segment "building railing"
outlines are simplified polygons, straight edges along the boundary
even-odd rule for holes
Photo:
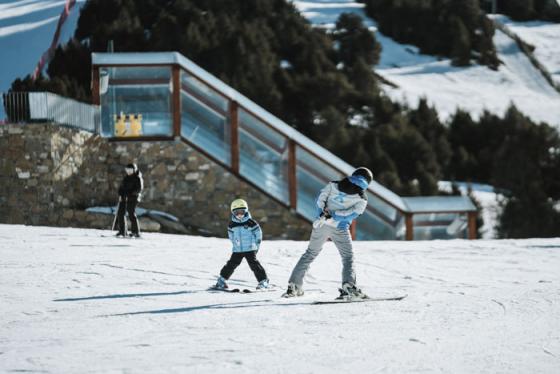
[[[0,122],[17,124],[30,123],[43,123],[48,122],[71,127],[95,133],[99,132],[100,124],[100,107],[96,105],[87,104],[52,93],[48,92],[10,92],[1,94],[0,117]]]

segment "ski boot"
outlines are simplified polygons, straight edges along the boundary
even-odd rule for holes
[[[268,288],[269,286],[269,280],[267,279],[266,279],[259,281],[259,282],[256,288],[258,290],[263,290]]]
[[[335,299],[340,300],[348,300],[365,299],[369,297],[365,294],[353,284],[349,283],[344,283],[340,289],[339,287],[340,296]]]
[[[221,276],[220,276],[217,281],[216,286],[215,284],[214,288],[219,289],[227,289],[229,288],[227,283],[226,282],[225,278],[224,278]]]
[[[129,235],[129,237],[135,238],[139,238],[141,237],[139,233],[130,232]]]
[[[304,291],[298,286],[293,283],[289,283],[287,290],[282,296],[282,297],[286,298],[302,296],[304,293]]]
[[[116,235],[115,237],[120,238],[124,238],[126,237],[126,233],[119,231]]]

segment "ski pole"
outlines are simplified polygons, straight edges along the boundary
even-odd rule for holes
[[[111,231],[115,231],[116,228],[115,228],[117,220],[118,213],[118,209],[120,205],[121,200],[120,196],[117,202],[117,209],[115,209],[115,212],[113,221],[111,229]]]

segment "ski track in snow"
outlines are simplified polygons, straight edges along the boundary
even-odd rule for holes
[[[377,31],[377,23],[365,15],[364,5],[351,0],[310,0],[306,1],[292,1],[297,8],[315,27],[332,28],[340,14],[344,12],[357,14],[364,19],[364,24],[373,31],[382,47],[380,62],[376,67],[376,72],[400,87],[396,88],[385,86],[385,92],[393,99],[416,107],[419,100],[425,97],[431,105],[435,105],[442,120],[448,120],[460,108],[469,112],[476,119],[485,110],[502,115],[512,102],[525,114],[537,122],[544,121],[555,127],[560,127],[560,94],[552,88],[521,52],[514,41],[498,30],[494,37],[499,59],[503,62],[498,71],[493,71],[484,66],[458,67],[452,66],[449,59],[420,54],[417,47],[398,43]],[[511,22],[506,25],[527,41],[541,47],[536,49],[536,56],[550,71],[554,79],[560,82],[560,26],[544,22],[522,23]]]
[[[329,242],[311,268],[305,284],[307,292],[302,298],[286,299],[279,298],[292,269],[308,242],[264,241],[259,256],[273,284],[279,285],[276,292],[245,294],[211,293],[206,291],[230,255],[229,242],[223,239],[145,233],[143,240],[108,238],[109,231],[78,229],[0,225],[0,298],[3,302],[0,317],[0,372],[100,373],[115,372],[214,373],[218,372],[267,373],[411,372],[482,373],[556,373],[560,372],[560,238],[498,241],[355,242],[356,269],[359,286],[372,297],[408,295],[403,301],[309,306],[313,300],[329,300],[336,296],[341,270],[339,255]],[[244,262],[233,275],[231,285],[250,288],[257,283]]]

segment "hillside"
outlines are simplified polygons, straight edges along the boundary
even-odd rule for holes
[[[231,244],[221,239],[149,234],[138,240],[112,238],[109,231],[0,225],[0,264],[2,268],[0,295],[2,301],[0,352],[0,372],[108,373],[117,372],[215,373],[219,372],[268,373],[412,372],[481,373],[557,373],[560,368],[560,274],[560,240],[395,242],[355,242],[358,281],[363,290],[372,296],[409,294],[403,301],[336,305],[308,305],[315,300],[329,300],[336,296],[340,273],[340,257],[329,242],[306,278],[307,295],[296,299],[280,299],[280,291],[251,294],[210,293],[204,290],[213,283],[220,268],[229,256]],[[306,247],[307,242],[265,241],[258,254],[272,282],[283,288],[298,257]],[[244,262],[230,283],[251,288],[256,282]]]
[[[484,108],[501,115],[511,102],[535,121],[544,121],[560,127],[560,94],[549,85],[519,50],[512,40],[500,32],[496,33],[494,41],[499,50],[499,57],[504,63],[497,72],[480,66],[465,68],[452,67],[449,60],[441,60],[432,56],[419,54],[414,46],[399,44],[378,32],[376,36],[383,48],[380,61],[376,68],[376,72],[399,87],[384,86],[385,91],[394,99],[415,106],[419,98],[425,97],[437,108],[442,120],[447,119],[459,106],[469,112],[476,118]],[[0,47],[3,57],[0,61],[0,91],[6,91],[14,79],[31,73],[40,57],[52,40],[58,17],[65,3],[61,0],[7,0],[0,3]],[[513,22],[504,16],[498,19],[523,39],[536,47],[535,55],[548,70],[556,81],[560,83],[560,48],[557,40],[560,33],[560,25],[544,22]],[[305,17],[316,26],[331,28],[340,14],[344,12],[356,13],[362,16],[370,29],[376,31],[376,22],[364,16],[363,5],[351,0],[307,0],[309,1],[292,1]],[[70,38],[75,30],[80,9],[85,3],[78,1],[63,29],[60,39],[63,43]]]
[[[365,15],[363,4],[350,0],[310,0],[293,2],[305,17],[317,27],[332,28],[340,14],[345,12],[356,13],[362,17],[369,29],[376,32],[376,37],[382,47],[380,62],[375,68],[376,72],[399,87],[385,86],[385,92],[393,99],[415,106],[420,98],[426,97],[431,105],[435,105],[442,120],[448,119],[459,107],[467,111],[476,119],[484,109],[502,115],[512,102],[524,113],[537,122],[544,121],[558,128],[560,124],[560,93],[550,86],[529,60],[519,49],[514,40],[497,30],[494,39],[499,58],[503,63],[497,72],[483,66],[453,67],[450,60],[420,54],[415,46],[400,44],[380,33],[377,29],[376,22]],[[557,56],[560,56],[560,45],[557,41],[560,34],[560,25],[543,22],[507,22],[527,42],[536,45],[536,55],[554,76],[560,71]]]

